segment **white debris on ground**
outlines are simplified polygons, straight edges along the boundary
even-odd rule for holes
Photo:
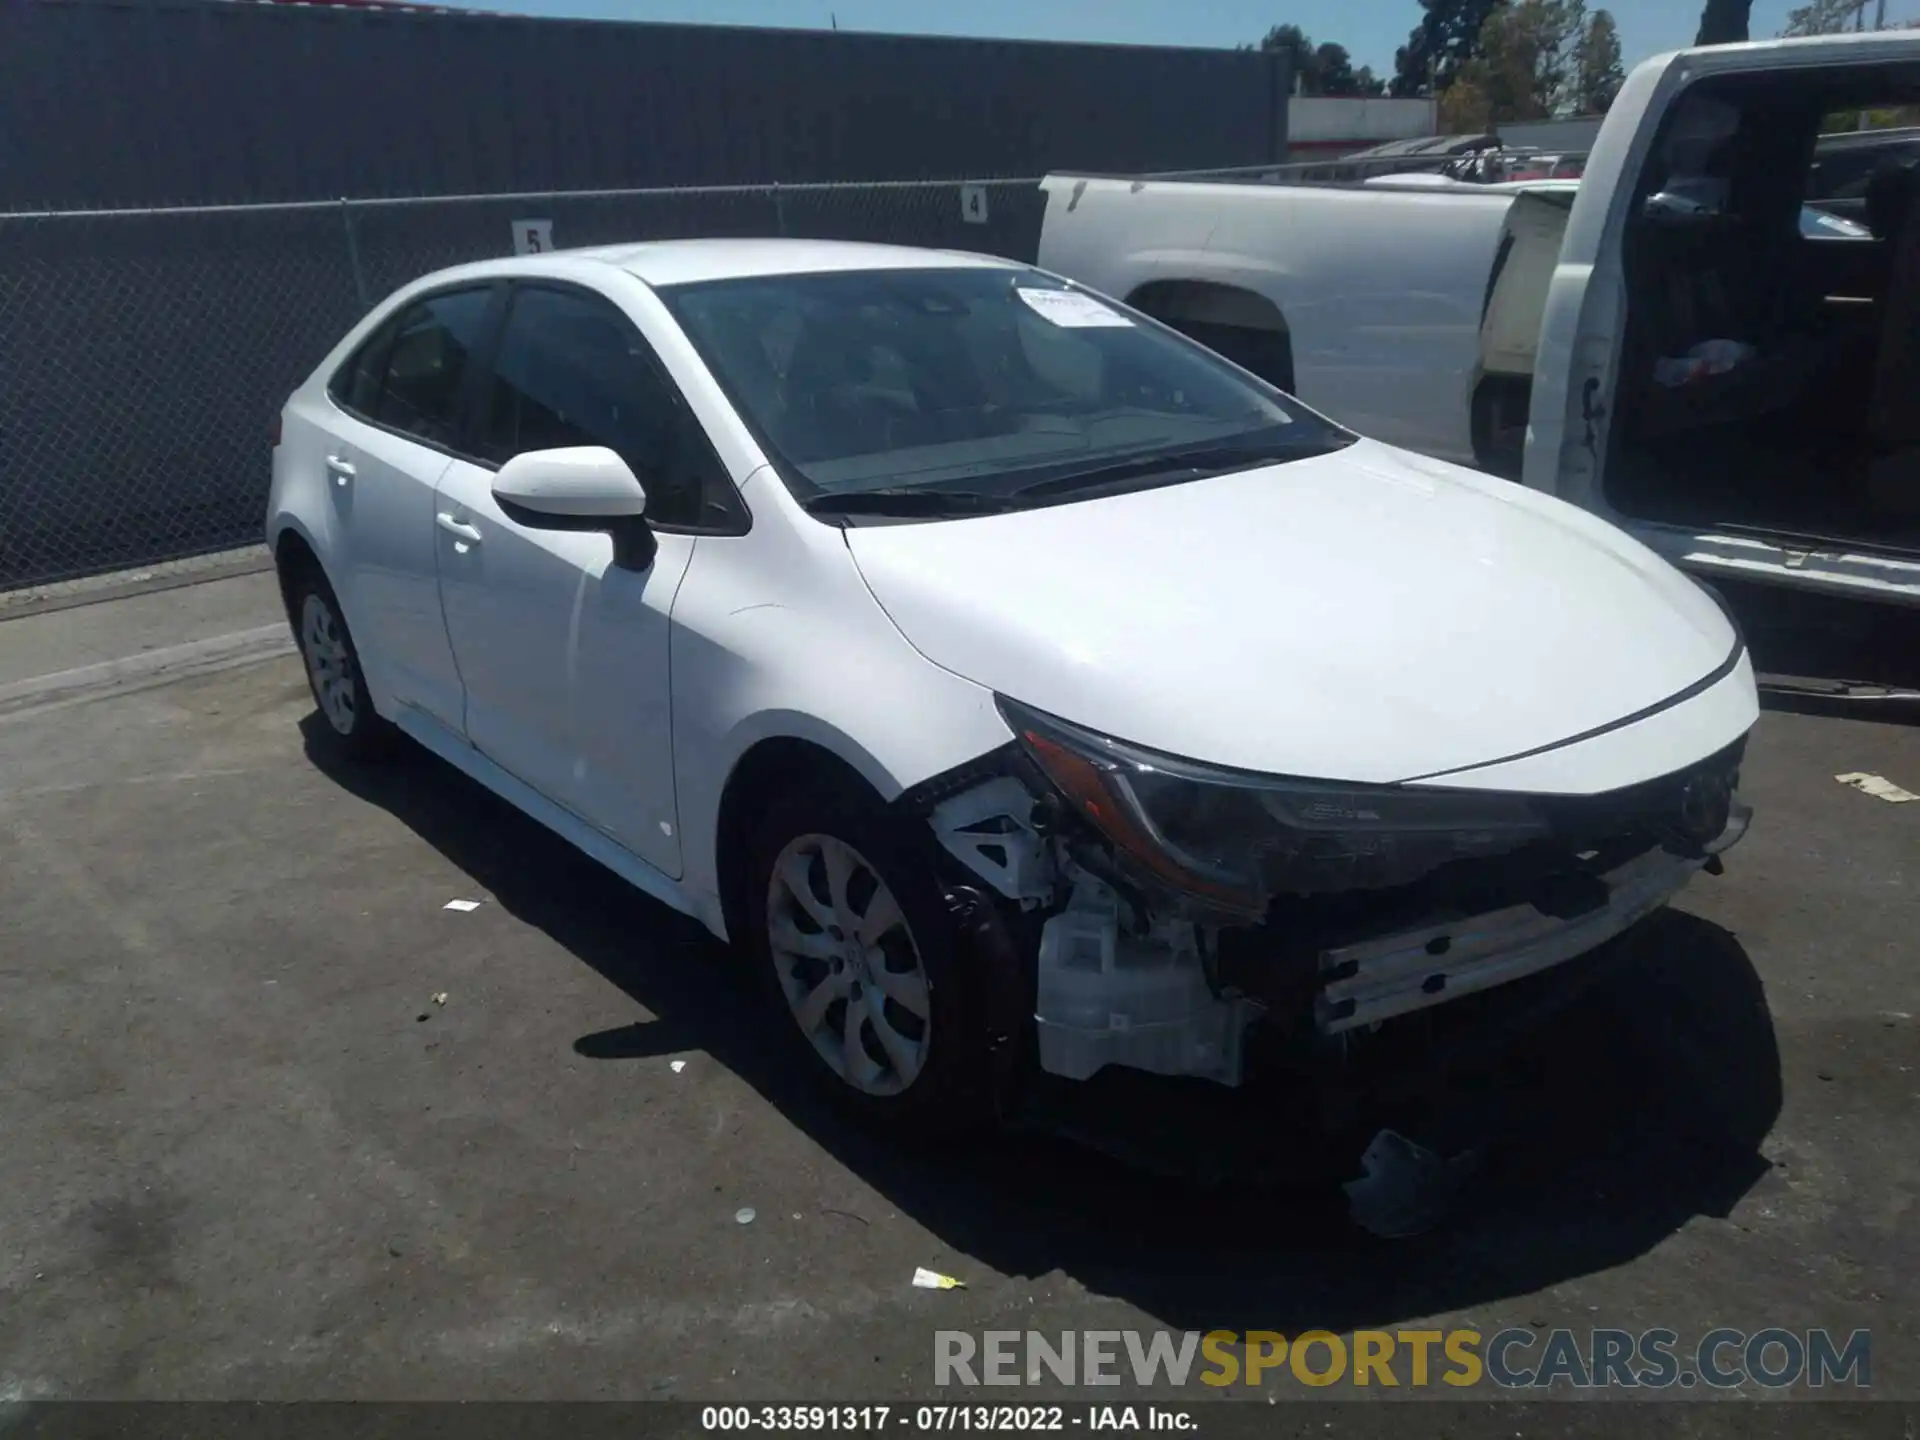
[[[477,910],[481,902],[465,899],[454,899],[445,903],[442,909],[463,913],[467,913]]]
[[[1835,775],[1835,779],[1841,783],[1891,803],[1903,803],[1915,800],[1920,797],[1878,775],[1864,772],[1850,772]]]
[[[917,1288],[940,1290],[966,1288],[965,1283],[953,1277],[922,1267],[916,1267],[911,1284]]]

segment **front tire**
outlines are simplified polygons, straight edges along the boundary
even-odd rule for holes
[[[298,570],[288,586],[289,615],[315,701],[328,734],[341,751],[353,759],[372,760],[390,753],[397,733],[374,709],[356,649],[335,595],[316,566]]]
[[[873,1124],[924,1136],[975,1129],[991,1113],[979,990],[962,966],[954,920],[933,874],[932,841],[867,797],[822,788],[776,799],[758,829],[746,885],[746,946],[769,999],[773,1025],[783,1034],[800,1067],[827,1083],[839,1101]]]

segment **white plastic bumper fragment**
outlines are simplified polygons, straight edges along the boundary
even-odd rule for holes
[[[1081,878],[1068,908],[1045,923],[1040,947],[1036,1020],[1040,1064],[1048,1073],[1082,1081],[1110,1064],[1171,1076],[1194,1076],[1237,1087],[1242,1079],[1242,1038],[1260,1008],[1247,1000],[1222,1001],[1213,994],[1202,966],[1193,925],[1183,921],[1159,921],[1147,936],[1138,938],[1120,933],[1117,899],[1107,887],[1090,878]]]
[[[1032,824],[1034,798],[1018,780],[1003,775],[941,802],[931,813],[930,824],[943,847],[1003,895],[1029,906],[1052,895],[1055,885],[1055,872],[1043,843]]]
[[[1321,1033],[1333,1034],[1438,1005],[1550,968],[1589,952],[1660,907],[1687,883],[1703,862],[1652,850],[1602,876],[1610,891],[1606,905],[1568,921],[1549,916],[1526,904],[1459,920],[1439,921],[1400,933],[1321,952],[1320,974],[1342,976],[1325,984],[1316,1002],[1316,1021]]]

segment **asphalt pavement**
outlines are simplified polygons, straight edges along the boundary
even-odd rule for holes
[[[932,1395],[935,1331],[1595,1327],[1871,1329],[1876,1396],[1920,1398],[1915,1301],[1920,1183],[1920,804],[1890,804],[1834,781],[1859,770],[1920,790],[1920,727],[1770,712],[1753,736],[1745,785],[1758,819],[1719,880],[1702,877],[1647,934],[1632,965],[1503,1060],[1499,1075],[1525,1114],[1439,1229],[1410,1241],[1377,1241],[1351,1226],[1336,1191],[1321,1185],[1213,1185],[1148,1173],[1042,1134],[947,1148],[884,1143],[847,1124],[784,1067],[729,952],[425,754],[362,770],[331,759],[295,661],[236,652],[202,673],[109,675],[34,699],[23,682],[140,653],[103,610],[71,646],[0,623],[0,673],[16,687],[0,742],[0,1397],[897,1399]],[[275,619],[265,593],[180,600],[241,633]],[[917,1266],[960,1278],[964,1290],[915,1289]],[[1171,1103],[1209,1108],[1218,1094],[1196,1086]]]

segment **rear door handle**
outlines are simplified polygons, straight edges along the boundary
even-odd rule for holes
[[[336,485],[345,486],[349,484],[356,474],[355,466],[343,457],[338,455],[328,455],[325,462],[327,470],[334,478]]]
[[[436,516],[436,522],[442,530],[469,544],[479,544],[482,539],[482,533],[476,526],[457,520],[450,512],[439,512]]]

